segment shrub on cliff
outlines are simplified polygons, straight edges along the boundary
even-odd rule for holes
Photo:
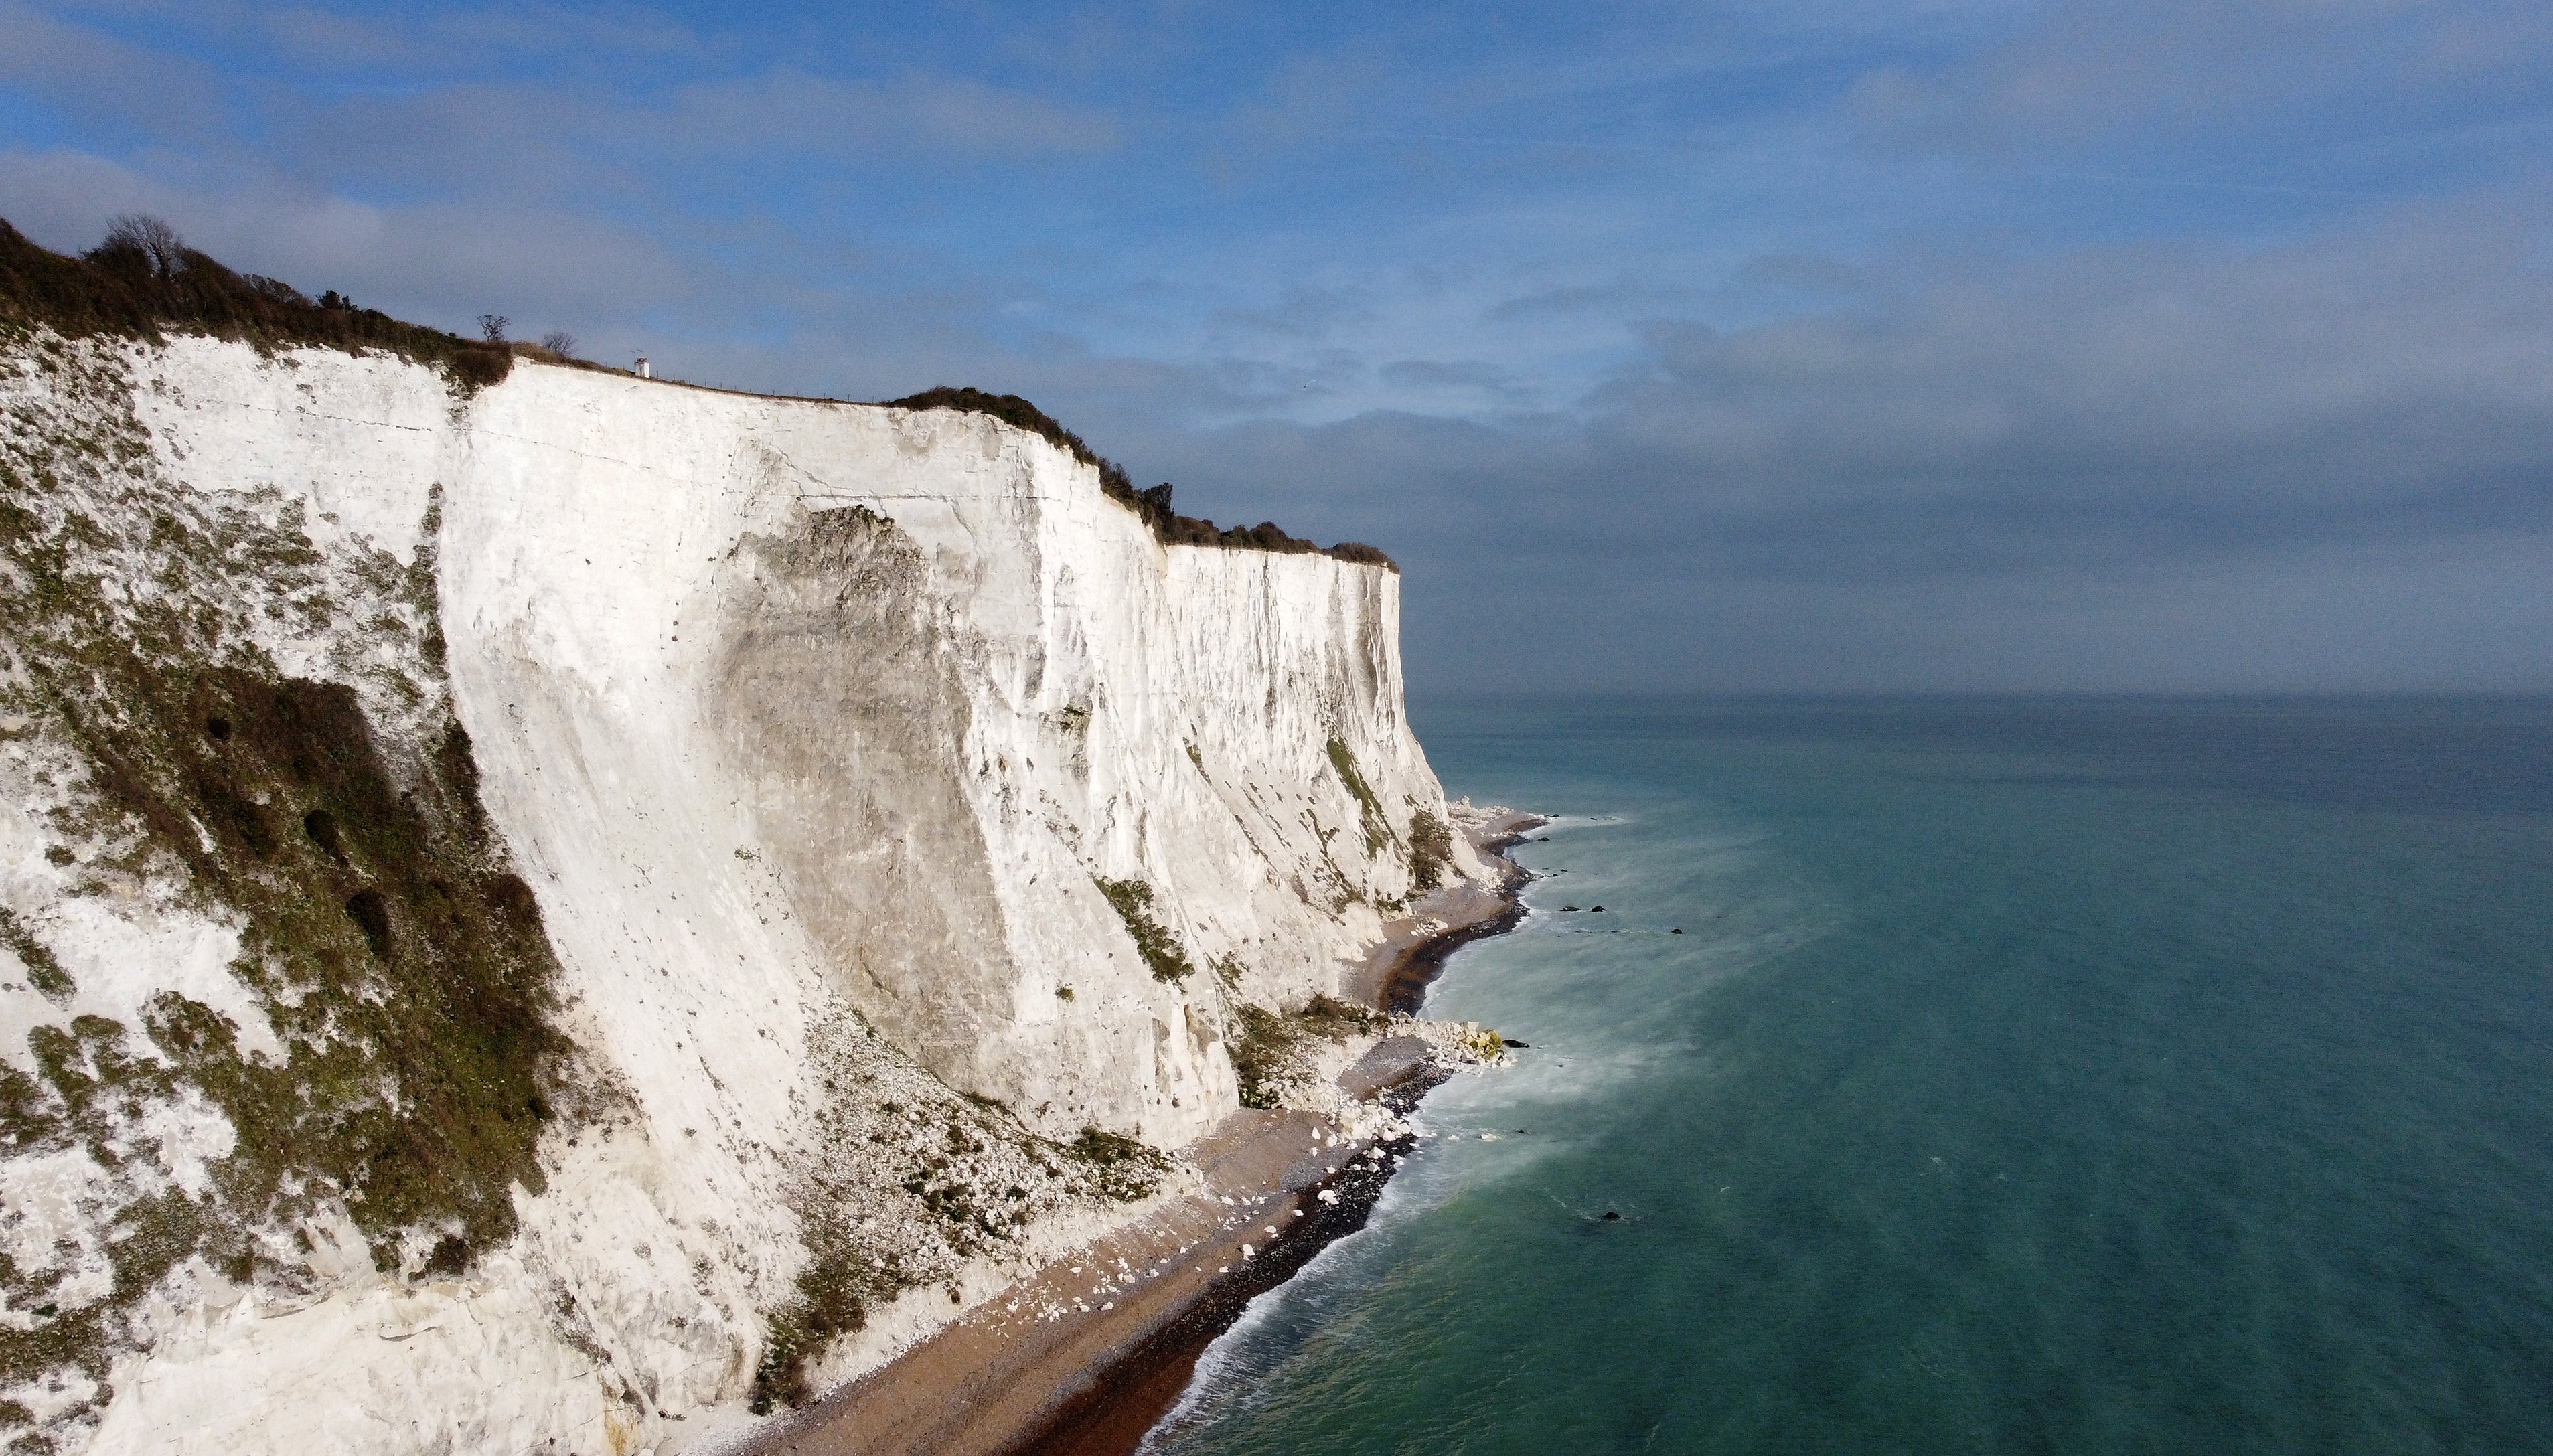
[[[158,218],[130,216],[116,219],[101,245],[80,258],[63,257],[31,242],[5,220],[0,220],[0,320],[49,327],[69,339],[103,334],[156,340],[166,333],[193,333],[248,342],[261,348],[315,347],[354,351],[380,349],[439,368],[457,391],[467,393],[504,379],[512,360],[507,349],[397,320],[329,291],[315,301],[280,280],[235,272],[184,243],[173,228]]]
[[[1171,506],[1173,487],[1167,482],[1138,492],[1120,465],[1094,452],[1083,440],[1021,395],[990,393],[976,389],[943,386],[884,403],[891,407],[952,410],[985,414],[1041,436],[1098,471],[1103,495],[1140,516],[1163,543],[1308,554],[1325,554],[1346,562],[1380,566],[1397,574],[1397,565],[1378,548],[1346,541],[1325,550],[1310,540],[1293,537],[1272,522],[1218,529],[1211,520],[1177,515]]]
[[[1094,883],[1124,923],[1141,955],[1157,980],[1171,984],[1193,973],[1194,967],[1168,929],[1154,919],[1151,913],[1154,898],[1152,888],[1141,880],[1114,880],[1094,876]]]
[[[1291,1053],[1298,1037],[1279,1012],[1245,1002],[1235,1008],[1236,1027],[1226,1040],[1238,1082],[1238,1098],[1242,1106],[1257,1109],[1271,1109],[1276,1106],[1284,1072],[1292,1063]]]
[[[1138,512],[1165,544],[1179,544],[1290,554],[1323,554],[1347,562],[1379,566],[1397,573],[1396,563],[1379,549],[1360,543],[1342,543],[1326,549],[1311,540],[1292,536],[1271,520],[1252,526],[1217,527],[1211,519],[1178,515],[1171,507],[1173,487],[1166,482],[1144,491],[1111,496]]]
[[[1450,829],[1441,819],[1423,810],[1413,815],[1409,829],[1409,859],[1413,890],[1421,892],[1434,889],[1443,882],[1452,862],[1452,841]]]
[[[1135,500],[1136,494],[1122,468],[1096,453],[1079,437],[1024,397],[1014,394],[995,394],[969,387],[941,386],[898,399],[884,401],[887,406],[918,410],[943,409],[984,414],[1037,434],[1099,471],[1104,492],[1123,502]]]
[[[1170,1166],[1166,1156],[1137,1139],[1088,1127],[1071,1143],[1057,1145],[1062,1154],[1087,1168],[1094,1187],[1101,1195],[1120,1201],[1134,1201],[1149,1197]]]
[[[1328,554],[1337,559],[1353,563],[1377,565],[1397,573],[1398,569],[1395,561],[1379,548],[1360,542],[1340,542],[1329,548]]]
[[[1343,739],[1334,736],[1327,741],[1326,754],[1344,787],[1360,806],[1365,850],[1371,857],[1394,840],[1389,822],[1377,795],[1360,772],[1350,749]]]
[[[1235,1025],[1227,1031],[1227,1045],[1239,1085],[1239,1102],[1246,1107],[1266,1110],[1278,1106],[1287,1088],[1300,1082],[1306,1071],[1306,1044],[1315,1039],[1338,1042],[1354,1035],[1375,1035],[1385,1030],[1388,1020],[1379,1011],[1317,994],[1302,1008],[1289,1014],[1247,1002],[1234,1006]]]

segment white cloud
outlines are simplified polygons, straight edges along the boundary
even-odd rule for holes
[[[1856,101],[1864,119],[1882,131],[2004,150],[2101,140],[2142,129],[2243,128],[2291,119],[2300,109],[2337,108],[2382,129],[2438,106],[2454,109],[2515,94],[2544,95],[2553,76],[2553,12],[2529,0],[2101,0],[2043,8],[1998,43],[1935,65],[1893,64],[1868,74],[1857,86]]]

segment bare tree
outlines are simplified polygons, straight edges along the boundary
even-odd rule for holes
[[[563,358],[573,358],[576,354],[579,342],[573,334],[563,329],[554,329],[545,334],[540,341],[543,348]]]
[[[105,248],[133,248],[147,259],[155,274],[163,278],[172,277],[182,265],[187,248],[177,230],[165,219],[151,214],[127,213],[110,218],[104,241]]]
[[[504,343],[506,338],[506,330],[509,320],[506,315],[492,313],[479,315],[479,323],[486,340],[491,343]]]

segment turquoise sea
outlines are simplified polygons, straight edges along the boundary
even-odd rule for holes
[[[1558,816],[1517,857],[1539,874],[1523,928],[1456,954],[1429,1014],[1484,1021],[1532,1044],[1513,1069],[1447,1084],[1420,1111],[1432,1131],[1360,1234],[1331,1247],[1216,1343],[1178,1411],[1147,1444],[1166,1456],[1387,1452],[2246,1453],[2553,1452],[2553,704],[2539,701],[2065,699],[1420,704],[1417,727],[1449,791]]]

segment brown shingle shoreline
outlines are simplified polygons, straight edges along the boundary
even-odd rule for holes
[[[1181,1199],[1034,1275],[885,1365],[755,1437],[741,1452],[769,1456],[1126,1456],[1175,1403],[1201,1355],[1257,1295],[1283,1284],[1329,1244],[1362,1228],[1389,1176],[1388,1166],[1357,1161],[1365,1146],[1338,1142],[1330,1120],[1309,1112],[1241,1110],[1189,1152],[1207,1191]],[[1414,1009],[1454,949],[1518,924],[1524,872],[1501,859],[1503,874],[1495,889],[1461,898],[1443,918],[1457,921],[1421,938],[1395,937],[1369,962],[1362,991],[1398,1009]],[[1347,1091],[1406,1111],[1442,1078],[1412,1039],[1381,1043],[1340,1078]],[[1091,1278],[1069,1270],[1113,1267],[1120,1258],[1136,1270],[1166,1269],[1125,1286],[1107,1305],[1047,1316],[1040,1309],[1069,1308]],[[1474,831],[1475,847],[1498,854],[1544,821],[1512,814]],[[1406,1153],[1412,1139],[1376,1144],[1387,1154]]]

